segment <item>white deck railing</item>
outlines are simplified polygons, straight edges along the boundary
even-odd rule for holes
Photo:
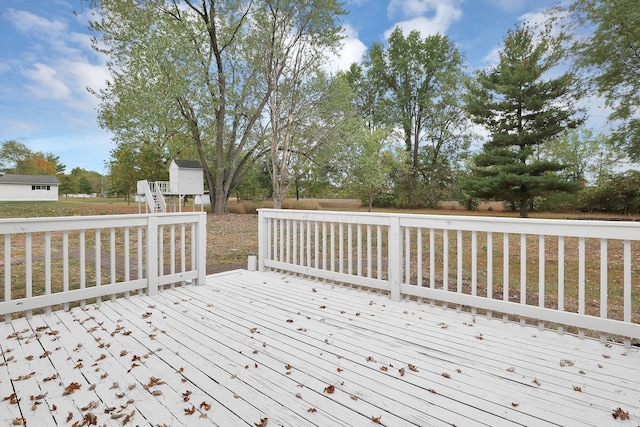
[[[44,309],[48,312],[57,307],[68,309],[70,303],[81,303],[106,296],[127,295],[133,291],[155,293],[163,287],[189,283],[204,284],[206,272],[206,213],[158,214],[14,219],[0,219],[0,238],[4,240],[0,250],[0,267],[5,283],[0,292],[0,315],[9,321],[12,314],[24,312],[29,317],[34,309]]]
[[[500,315],[506,320],[519,320],[523,325],[533,320],[540,328],[549,327],[572,331],[584,336],[585,331],[596,331],[604,340],[608,337],[623,338],[627,346],[640,335],[640,226],[632,222],[524,219],[487,217],[329,212],[261,209],[259,213],[259,270],[274,269],[322,279],[386,291],[392,299],[410,298],[467,308],[474,314],[480,310],[489,317]]]

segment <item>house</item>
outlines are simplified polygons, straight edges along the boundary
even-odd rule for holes
[[[24,175],[0,173],[0,201],[58,201],[58,187],[60,183],[55,176],[45,175]]]

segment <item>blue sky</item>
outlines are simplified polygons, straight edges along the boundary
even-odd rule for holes
[[[91,50],[87,14],[79,0],[5,0],[0,7],[0,140],[17,139],[26,143],[32,150],[57,154],[69,171],[75,167],[106,173],[104,165],[114,147],[108,132],[99,128],[96,122],[97,100],[86,90],[87,86],[97,90],[103,87],[108,76],[104,58]],[[556,0],[347,0],[346,7],[349,11],[343,22],[347,36],[341,57],[335,59],[334,68],[344,68],[360,59],[372,43],[384,41],[388,33],[398,26],[407,31],[418,30],[425,36],[439,32],[450,36],[466,58],[469,70],[487,66],[494,62],[501,42],[509,28],[524,20],[536,21],[542,19],[542,11],[554,4]],[[602,113],[592,115],[594,123],[601,123]]]

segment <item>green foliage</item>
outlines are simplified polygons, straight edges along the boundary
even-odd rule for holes
[[[23,142],[15,140],[7,140],[0,143],[0,169],[6,173],[30,175],[54,175],[65,170],[66,166],[60,162],[59,157],[51,153],[34,152]]]
[[[611,136],[612,140],[626,151],[633,160],[640,160],[640,74],[640,31],[640,14],[637,0],[573,0],[572,4],[562,12],[568,12],[576,34],[573,50],[576,55],[577,65],[584,70],[583,82],[590,85],[606,100],[607,106],[613,110],[609,117],[615,129]]]
[[[353,66],[350,72],[350,79],[359,93],[357,100],[363,114],[373,125],[399,129],[401,133],[398,137],[403,143],[407,156],[408,170],[398,175],[401,179],[396,181],[397,201],[411,207],[436,205],[453,174],[459,159],[468,147],[470,140],[470,127],[462,105],[463,81],[463,63],[459,51],[448,37],[441,35],[433,35],[422,39],[419,32],[413,30],[406,38],[397,27],[390,36],[388,47],[376,42],[371,48],[363,70]]]
[[[78,189],[80,194],[90,194],[94,192],[93,187],[91,183],[86,175],[81,175],[78,180]]]
[[[204,0],[196,3],[190,0],[130,2],[90,0],[89,4],[95,9],[95,20],[89,25],[100,35],[93,46],[109,58],[111,81],[108,87],[97,95],[100,99],[99,116],[101,125],[114,133],[117,143],[140,148],[145,144],[156,144],[167,158],[197,158],[203,166],[214,213],[224,213],[231,193],[263,151],[265,106],[278,86],[280,76],[291,72],[290,61],[298,51],[297,45],[288,48],[283,44],[298,40],[322,44],[331,49],[340,37],[337,20],[344,12],[338,0],[275,0],[267,2],[244,2],[233,0]]]
[[[348,155],[350,164],[345,185],[345,189],[349,195],[358,198],[371,209],[378,196],[391,190],[390,174],[395,162],[394,156],[389,150],[385,150],[384,144],[389,132],[381,129],[369,133],[366,131],[352,151]]]
[[[640,213],[640,171],[629,171],[621,173],[615,174],[603,180],[601,184],[596,187],[585,188],[579,195],[578,206],[581,210],[592,212],[606,212],[626,214],[636,214]]]
[[[509,30],[505,39],[499,62],[493,69],[477,72],[475,81],[469,81],[469,94],[467,98],[467,109],[472,116],[474,122],[487,128],[491,134],[490,140],[485,143],[481,152],[473,157],[474,168],[471,176],[463,183],[464,190],[473,197],[518,203],[521,217],[526,217],[531,200],[553,191],[575,191],[578,184],[562,177],[558,172],[564,169],[563,165],[555,161],[536,157],[536,153],[545,143],[558,137],[568,128],[575,127],[579,121],[574,118],[575,112],[571,99],[574,76],[569,73],[545,80],[545,76],[561,59],[560,40],[551,37],[549,27],[537,34],[526,25]]]

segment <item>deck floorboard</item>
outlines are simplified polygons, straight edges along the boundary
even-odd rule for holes
[[[640,424],[640,350],[516,324],[413,301],[392,302],[387,296],[277,273],[262,273],[238,270],[208,276],[206,285],[180,287],[150,295],[138,295],[65,311],[19,319],[0,325],[0,425],[11,425],[25,420],[27,425],[113,425],[256,426],[266,421],[266,426],[511,426],[599,426]],[[629,421],[611,416],[618,408],[629,413]]]

